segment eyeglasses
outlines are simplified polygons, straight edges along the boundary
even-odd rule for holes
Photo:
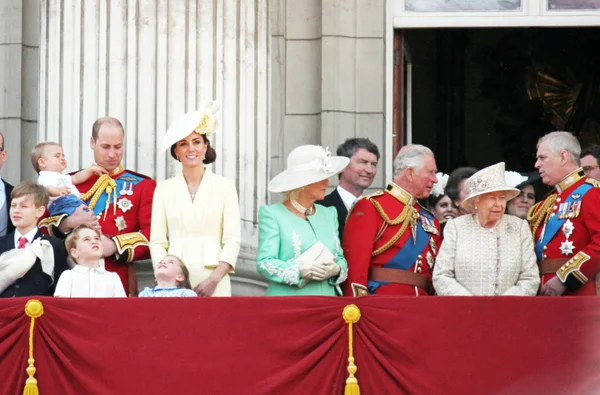
[[[587,166],[583,166],[583,170],[585,174],[589,173],[594,170],[594,169],[599,167],[599,165],[589,165]]]

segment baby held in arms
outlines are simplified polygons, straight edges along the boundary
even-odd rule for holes
[[[73,230],[65,242],[69,255],[76,263],[73,269],[63,272],[58,281],[54,296],[61,297],[126,297],[125,291],[120,279],[116,273],[106,271],[100,262],[103,252],[100,233],[96,230],[86,225],[81,225]]]
[[[62,214],[71,215],[80,205],[85,204],[81,199],[81,195],[76,186],[88,180],[91,176],[95,174],[99,175],[106,174],[106,170],[99,166],[91,166],[72,175],[62,174],[67,165],[63,149],[58,143],[52,142],[44,142],[36,145],[31,154],[32,165],[38,174],[38,183],[46,188],[50,196],[50,200],[48,209],[51,216]]]
[[[183,262],[177,257],[173,255],[167,255],[162,259],[154,270],[156,286],[153,288],[146,287],[139,295],[139,297],[194,297],[198,295],[191,289],[189,277],[189,271]]]

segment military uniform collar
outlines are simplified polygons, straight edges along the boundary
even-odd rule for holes
[[[386,188],[386,191],[393,196],[402,203],[406,205],[414,205],[416,199],[412,195],[402,188],[393,182],[390,182]]]
[[[585,177],[585,175],[582,168],[578,168],[570,173],[555,185],[555,187],[559,194],[560,194],[569,188],[580,180]]]

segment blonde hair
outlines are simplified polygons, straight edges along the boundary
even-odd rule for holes
[[[11,199],[15,199],[20,197],[29,195],[33,196],[34,204],[36,208],[44,206],[45,208],[48,204],[49,200],[49,195],[46,189],[42,186],[33,182],[29,181],[24,181],[14,187],[11,193]]]
[[[82,230],[87,229],[91,230],[99,236],[101,236],[100,232],[96,229],[89,226],[85,224],[82,224],[73,229],[71,233],[67,237],[65,241],[65,247],[69,256],[74,260],[76,259],[71,255],[71,249],[76,248],[77,243],[80,237],[79,233],[80,234]]]
[[[38,164],[39,159],[43,157],[46,148],[52,146],[57,146],[62,148],[63,147],[59,144],[55,142],[43,142],[38,144],[34,147],[34,148],[31,153],[31,162],[36,172],[38,173],[40,172],[39,163]]]
[[[181,259],[177,256],[170,254],[171,255],[166,255],[163,259],[170,257],[174,258],[176,262],[177,262],[182,273],[184,277],[184,280],[180,281],[177,282],[177,286],[188,289],[192,289],[192,287],[189,278],[189,271],[188,269]]]

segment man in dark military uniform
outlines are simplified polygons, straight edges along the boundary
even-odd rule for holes
[[[388,184],[386,190],[361,199],[354,206],[347,219],[343,240],[344,254],[348,262],[348,278],[345,284],[344,294],[350,296],[359,296],[369,294],[400,295],[431,295],[433,291],[431,283],[431,275],[441,241],[439,223],[431,213],[418,204],[417,199],[426,199],[437,180],[435,159],[431,150],[421,145],[411,145],[399,153],[394,162],[394,180]]]

